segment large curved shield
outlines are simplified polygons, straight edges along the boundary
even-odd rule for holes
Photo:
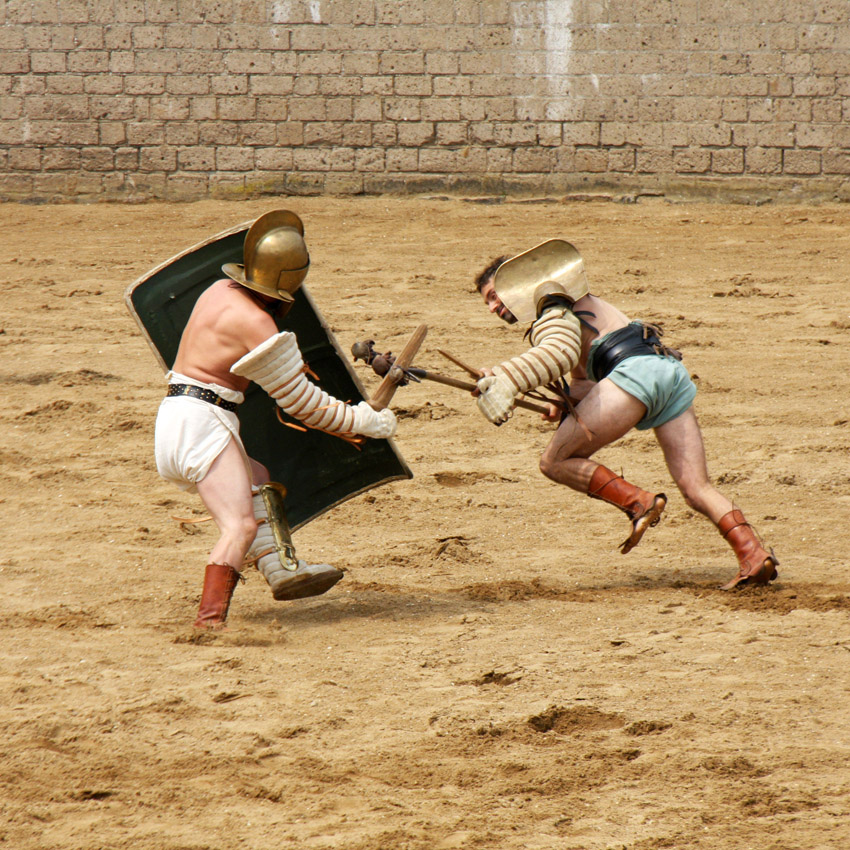
[[[277,404],[253,382],[245,393],[245,401],[238,409],[242,438],[248,454],[268,467],[272,478],[287,487],[286,508],[290,526],[294,530],[346,500],[389,481],[414,477],[392,440],[367,439],[360,449],[341,439],[317,430],[300,431],[280,423]],[[228,262],[242,263],[244,238],[251,221],[223,232],[178,254],[139,278],[127,288],[124,301],[153,350],[164,372],[169,369],[175,358],[183,330],[199,295],[211,284],[222,277],[221,266]],[[301,285],[289,314],[277,320],[279,329],[294,332],[305,361],[319,377],[319,386],[335,397],[356,403],[366,397],[363,388],[305,287]]]

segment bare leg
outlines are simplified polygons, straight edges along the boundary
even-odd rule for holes
[[[589,440],[574,416],[567,417],[557,431],[541,457],[540,464],[541,472],[550,479],[580,492],[587,493],[591,479],[599,464],[589,459],[596,451],[620,438],[630,431],[645,415],[646,409],[642,402],[624,391],[606,379],[597,384],[577,406],[577,413],[592,435]]]
[[[626,554],[637,545],[647,529],[657,524],[667,503],[666,496],[647,492],[629,483],[621,476],[589,458],[594,452],[622,437],[642,419],[646,411],[644,404],[609,380],[603,380],[593,387],[576,408],[582,424],[591,431],[590,439],[574,416],[568,417],[562,424],[541,458],[540,469],[550,479],[613,505],[627,514],[632,524],[630,534],[620,546],[621,552]]]
[[[655,429],[656,438],[663,451],[666,463],[673,478],[688,505],[710,519],[715,524],[734,507],[731,501],[718,491],[709,480],[703,440],[695,413],[692,407],[679,416]]]
[[[252,475],[248,474],[242,453],[232,438],[210,468],[209,472],[197,486],[198,492],[217,525],[221,536],[211,552],[206,568],[202,593],[195,628],[223,630],[234,590],[240,578],[243,561],[256,533],[257,526],[253,514],[251,480],[253,476],[262,474],[262,467],[258,464],[252,465]]]
[[[210,563],[226,564],[238,570],[242,567],[243,560],[256,534],[257,526],[253,511],[251,484],[242,455],[232,439],[212,465],[208,473],[197,486],[198,493],[217,525],[221,535],[210,554]],[[258,463],[253,470],[255,475],[260,475],[263,468]]]
[[[743,584],[765,584],[776,578],[778,562],[774,554],[763,547],[741,511],[735,508],[731,501],[718,491],[709,481],[703,441],[694,411],[691,407],[686,412],[656,429],[656,437],[663,450],[668,467],[687,503],[715,523],[723,537],[733,549],[739,562],[739,573],[722,587],[728,590]]]

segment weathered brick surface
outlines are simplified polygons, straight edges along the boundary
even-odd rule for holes
[[[850,198],[850,13],[844,0],[439,0],[35,0],[4,4],[0,17],[0,199],[111,199],[240,197],[271,192],[299,194],[383,192],[572,193],[639,194],[644,192],[716,197],[795,197]]]

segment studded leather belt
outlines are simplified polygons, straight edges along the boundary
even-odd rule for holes
[[[236,412],[238,404],[226,400],[211,390],[194,385],[182,384],[169,384],[167,394],[168,397],[182,396],[188,396],[196,398],[231,412]]]

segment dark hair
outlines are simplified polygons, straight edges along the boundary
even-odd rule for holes
[[[510,258],[506,254],[492,261],[475,279],[476,290],[480,293],[484,285],[493,277],[500,266]]]

